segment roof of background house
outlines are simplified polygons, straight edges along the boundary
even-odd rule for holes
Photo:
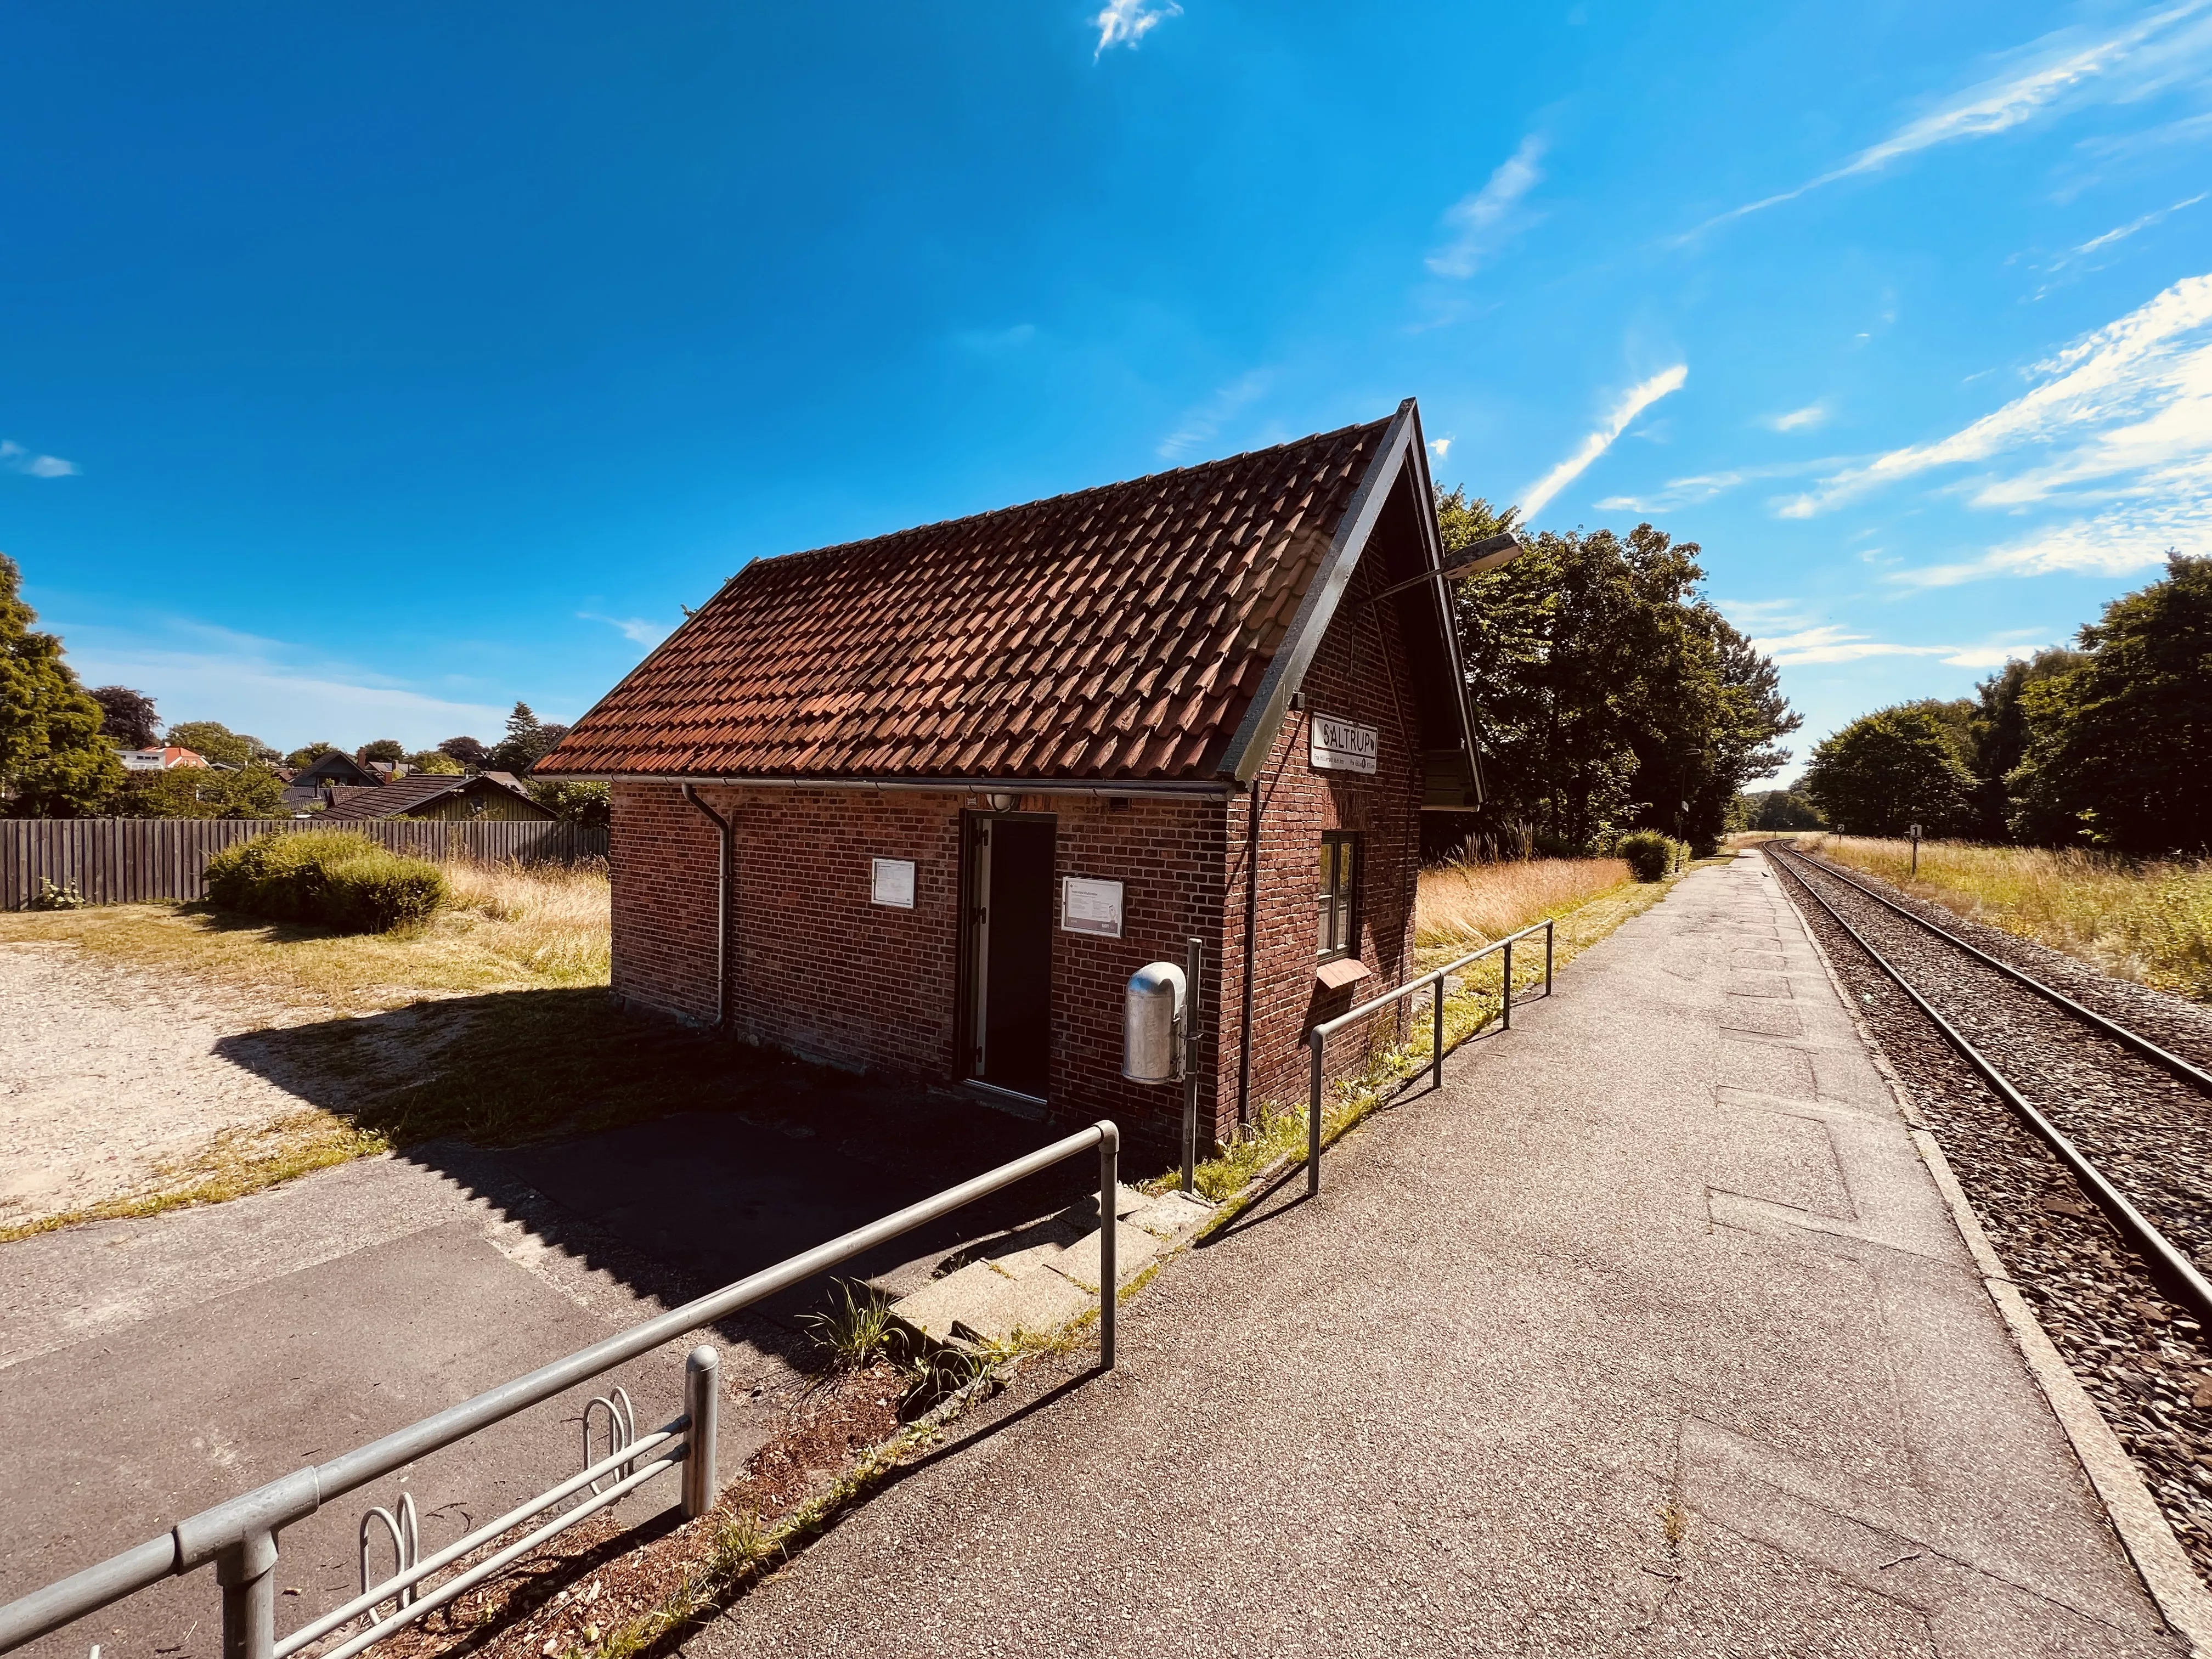
[[[434,805],[453,793],[466,793],[479,787],[506,790],[527,800],[531,799],[519,785],[501,782],[484,774],[476,776],[431,774],[419,774],[380,785],[339,787],[331,792],[335,799],[321,816],[331,821],[380,819],[404,817]]]
[[[1257,766],[1394,486],[1409,482],[1425,526],[1413,555],[1431,568],[1440,562],[1416,408],[1409,398],[1394,416],[1232,458],[872,539],[750,563],[587,714],[532,769],[536,776],[1046,779],[1218,782]],[[1465,708],[1455,684],[1445,690],[1463,740]],[[1435,649],[1457,662],[1447,622]],[[1431,592],[1411,598],[1439,615]]]
[[[374,775],[352,756],[343,750],[331,750],[300,769],[294,780],[295,784],[312,783],[319,781],[339,782],[337,774],[350,773],[352,783],[363,787],[373,782]]]
[[[211,763],[196,751],[177,745],[154,745],[121,751],[126,769],[137,770],[167,769],[179,767],[207,767]]]

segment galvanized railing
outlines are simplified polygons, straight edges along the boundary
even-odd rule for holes
[[[1433,1086],[1441,1087],[1445,1054],[1444,1016],[1447,977],[1493,953],[1504,953],[1501,1021],[1504,1029],[1510,1030],[1513,1008],[1513,947],[1516,942],[1540,931],[1545,941],[1544,994],[1550,997],[1553,988],[1554,919],[1547,919],[1420,975],[1345,1013],[1316,1024],[1307,1038],[1310,1052],[1308,1193],[1319,1193],[1323,1127],[1324,1060],[1327,1040],[1332,1034],[1388,1006],[1425,986],[1434,987],[1431,1078]]]
[[[161,1581],[213,1563],[222,1593],[223,1659],[283,1659],[358,1619],[365,1626],[321,1659],[348,1659],[496,1573],[543,1542],[672,1468],[683,1468],[683,1511],[688,1519],[707,1513],[719,1492],[714,1458],[719,1359],[711,1346],[696,1346],[687,1358],[684,1413],[640,1437],[626,1393],[617,1388],[585,1408],[584,1467],[579,1474],[428,1557],[417,1559],[414,1504],[403,1498],[398,1515],[377,1507],[364,1515],[360,1530],[362,1592],[280,1639],[274,1630],[278,1533],[325,1504],[641,1355],[1095,1146],[1100,1158],[1101,1367],[1114,1369],[1116,1321],[1115,1232],[1119,1133],[1112,1121],[1103,1121],[321,1464],[295,1472],[180,1522],[166,1534],[0,1607],[0,1653],[5,1653]],[[579,1492],[587,1495],[550,1522],[424,1593],[423,1580]],[[374,1585],[367,1582],[372,1521],[388,1532],[398,1570]],[[606,1452],[594,1462],[592,1426],[604,1407]]]

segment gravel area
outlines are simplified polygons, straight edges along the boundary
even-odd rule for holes
[[[2179,1247],[2203,1266],[2212,1265],[2212,1100],[2084,1023],[1802,860],[1771,858],[1943,1149],[1997,1251],[2055,1342],[2129,1450],[2198,1570],[2212,1578],[2212,1346],[2197,1319],[2169,1300],[2068,1171],[1804,889],[1814,886]],[[1852,877],[2193,1061],[2212,1050],[2212,1017],[2165,994],[2106,978],[2077,962],[1901,896],[1856,871]]]
[[[18,1224],[158,1187],[165,1167],[195,1155],[228,1132],[259,1128],[305,1110],[307,1103],[280,1084],[216,1052],[218,1042],[299,1017],[290,1011],[216,997],[182,978],[138,971],[68,944],[0,944],[0,1225]]]

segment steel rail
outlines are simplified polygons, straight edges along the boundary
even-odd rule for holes
[[[169,1532],[0,1606],[0,1655],[160,1581],[214,1563],[224,1593],[223,1659],[274,1659],[273,1583],[278,1532],[337,1498],[697,1328],[714,1324],[740,1310],[1094,1146],[1099,1151],[1102,1232],[1101,1366],[1115,1369],[1116,1328],[1114,1193],[1118,1176],[1119,1129],[1109,1119],[1073,1134],[557,1360],[321,1464],[298,1469],[179,1522]]]
[[[1799,874],[1799,884],[1909,998],[2019,1117],[2045,1142],[2144,1257],[2154,1275],[2164,1277],[2207,1329],[2212,1329],[2212,1286],[2187,1256],[2164,1237],[2073,1143],[1913,987],[1903,974],[1851,925],[1826,898]]]
[[[1863,894],[2093,1024],[2108,1035],[2212,1094],[2212,1073],[2069,997],[2058,990],[1978,948],[1957,935],[1898,903],[1825,861],[1813,859],[1790,843],[1771,843],[1802,862],[1856,889]]]

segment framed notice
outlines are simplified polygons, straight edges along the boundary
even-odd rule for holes
[[[912,909],[915,902],[916,863],[912,860],[877,857],[872,860],[872,902],[874,905]]]
[[[1311,719],[1310,736],[1310,763],[1314,769],[1374,775],[1377,769],[1379,732],[1376,727],[1317,713]]]
[[[1062,930],[1115,939],[1122,937],[1124,884],[1120,881],[1069,877],[1063,878]]]

